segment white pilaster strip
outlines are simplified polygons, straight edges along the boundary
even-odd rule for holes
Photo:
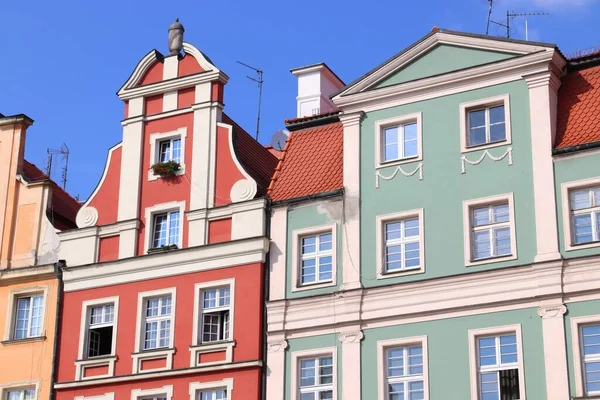
[[[163,71],[163,81],[166,80],[177,78],[178,72],[178,58],[177,54],[172,56],[168,56],[164,58]]]
[[[163,106],[162,111],[165,112],[175,110],[177,109],[178,95],[178,91],[170,91],[172,92],[168,92],[164,93],[163,98]]]
[[[361,400],[361,365],[360,342],[365,336],[357,327],[352,331],[347,331],[339,334],[338,338],[342,344],[342,360],[343,366],[342,370],[343,374],[341,378],[342,382],[342,395],[339,397],[345,400]]]
[[[268,339],[267,350],[267,387],[266,400],[279,400],[283,398],[285,389],[285,350],[288,345],[286,340],[282,337],[272,337]]]
[[[535,209],[537,255],[535,257],[536,263],[560,258],[558,246],[558,233],[556,213],[556,205],[554,189],[554,179],[552,153],[553,139],[556,126],[557,91],[561,81],[551,71],[524,77],[529,87],[529,96],[531,131],[534,197]]]
[[[195,96],[193,132],[191,173],[191,179],[192,185],[190,199],[190,210],[194,210],[207,208],[207,199],[208,195],[207,191],[209,182],[209,162],[211,137],[210,132],[210,108],[211,84],[209,82],[196,85]]]
[[[538,314],[542,319],[543,339],[547,400],[560,400],[570,398],[568,376],[565,331],[563,316],[567,309],[565,305],[561,304],[551,306],[538,308]]]
[[[272,208],[270,233],[271,239],[269,254],[270,263],[269,270],[269,282],[270,280],[269,297],[270,301],[285,299],[286,277],[286,257],[287,235],[287,207]]]
[[[348,290],[361,287],[360,276],[360,164],[360,122],[364,113],[360,112],[341,116],[340,119],[343,124],[343,181],[345,191],[343,217],[344,228],[342,256],[343,268],[341,290]]]

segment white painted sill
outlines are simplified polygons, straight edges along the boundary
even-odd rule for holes
[[[399,277],[408,276],[425,273],[425,269],[424,267],[420,267],[420,268],[411,269],[399,271],[389,272],[380,272],[383,270],[381,270],[377,274],[377,279],[384,279],[395,278]]]
[[[489,149],[492,148],[511,145],[511,141],[507,140],[502,140],[504,141],[495,142],[487,144],[473,146],[467,147],[463,150],[462,149],[462,154],[472,152]]]
[[[329,281],[327,282],[312,284],[300,285],[296,285],[292,288],[292,292],[299,292],[311,290],[336,286],[336,283],[333,281]]]
[[[419,155],[417,156],[409,157],[393,160],[383,162],[379,163],[376,167],[376,169],[383,169],[383,168],[395,166],[405,164],[422,161],[422,157],[423,156]]]
[[[472,260],[466,263],[466,267],[483,265],[500,262],[513,260],[517,259],[517,255],[510,255],[506,256],[493,257],[477,260]]]

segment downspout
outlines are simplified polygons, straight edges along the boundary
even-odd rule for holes
[[[262,357],[262,372],[261,393],[262,391],[261,399],[266,400],[266,390],[267,368],[267,330],[268,326],[266,305],[269,298],[269,293],[270,275],[269,271],[270,265],[270,243],[269,246],[269,250],[266,255],[264,269],[265,274],[264,279],[264,288],[263,311]],[[267,205],[265,213],[266,221],[266,235],[270,240],[271,202],[267,198]]]
[[[56,381],[57,365],[57,353],[62,315],[63,282],[62,268],[65,266],[64,260],[60,260],[54,264],[54,267],[58,282],[57,295],[57,302],[55,318],[54,340],[53,345],[52,368],[50,383],[50,393],[49,400],[55,400],[55,392],[54,385]]]

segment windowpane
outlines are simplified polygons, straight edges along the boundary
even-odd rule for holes
[[[413,218],[415,219],[409,219],[404,221],[405,232],[405,237],[411,237],[418,236],[419,234],[419,222],[418,218]]]
[[[593,241],[592,224],[592,213],[586,214],[574,215],[573,219],[575,242],[577,244],[591,242]]]
[[[582,333],[583,349],[582,349],[584,356],[590,356],[595,355],[600,356],[600,325],[590,325],[582,327]]]
[[[386,240],[391,240],[400,239],[401,237],[401,223],[399,222],[395,222],[391,223],[387,223],[385,224],[386,230],[385,228],[386,234]]]
[[[310,237],[306,237],[302,238],[302,254],[306,254],[313,253],[316,251],[316,243],[317,239],[316,236],[308,236]]]
[[[417,125],[418,124],[414,123],[404,125],[404,152],[403,157],[413,157],[417,156]]]
[[[501,204],[492,206],[492,221],[495,223],[508,222],[509,220],[509,211],[508,204],[504,203],[506,204]]]
[[[161,215],[156,215],[155,218],[153,245],[154,249],[155,248],[163,246],[167,244],[167,217],[166,213]]]
[[[479,226],[486,225],[491,223],[490,216],[489,207],[485,206],[487,207],[482,207],[473,209],[472,213],[473,217],[473,226]]]
[[[179,139],[173,139],[172,146],[173,146],[172,155],[172,160],[178,163],[180,162],[181,150],[181,140]]]
[[[179,213],[178,211],[176,212],[171,212],[169,216],[169,240],[168,244],[177,244],[179,240]]]
[[[160,146],[159,161],[163,163],[169,161],[171,156],[171,142],[172,141],[168,140],[166,141],[160,142]]]
[[[468,112],[469,138],[469,145],[471,146],[483,144],[486,142],[486,130],[485,113],[485,109],[480,110],[476,110]]]
[[[388,128],[384,130],[384,161],[394,160],[399,158],[399,152],[398,127],[391,127],[393,128]]]
[[[16,317],[15,332],[14,339],[20,339],[27,338],[29,329],[30,319],[29,321],[30,316],[31,298],[29,297],[24,297],[17,300],[17,306]]]
[[[587,393],[591,393],[600,392],[600,362],[586,362],[584,368],[585,366],[585,383]]]
[[[489,108],[489,114],[490,124],[494,124],[503,123],[505,122],[505,109],[504,105],[500,105],[502,106],[498,106]]]
[[[502,228],[494,229],[494,247],[496,251],[494,255],[498,256],[509,255],[511,254],[510,228],[508,227]]]
[[[571,192],[571,210],[577,210],[591,207],[590,190],[588,189],[584,189],[582,190],[576,190]]]
[[[479,343],[479,365],[481,366],[496,365],[496,355],[495,338],[482,338],[478,339]]]
[[[503,104],[502,106],[492,107],[489,109],[490,131],[490,142],[495,142],[502,141],[506,139],[505,125],[505,112]]]
[[[500,400],[499,393],[498,376],[498,372],[491,372],[487,373],[480,373],[480,388],[481,396],[482,400]]]
[[[485,258],[491,256],[490,237],[490,233],[488,230],[482,231],[474,232],[473,239],[474,243],[473,244],[473,255],[475,259]]]
[[[319,249],[320,251],[324,251],[331,250],[332,248],[332,235],[333,234],[330,233],[326,234],[320,235],[319,240]]]
[[[41,329],[42,331],[41,323],[42,319],[43,303],[43,295],[37,295],[32,297],[33,304],[32,307],[32,314],[30,332],[30,337],[35,337],[41,335]]]

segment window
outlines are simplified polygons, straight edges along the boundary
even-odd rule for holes
[[[114,303],[102,305],[94,306],[89,309],[89,317],[87,331],[87,357],[94,357],[110,355],[112,354],[114,330]]]
[[[180,212],[178,211],[165,212],[167,213],[157,214],[154,216],[154,220],[153,243],[152,241],[153,248],[158,248],[162,246],[175,245],[179,244],[179,230],[180,218],[179,220]]]
[[[171,294],[165,296],[150,298],[145,300],[145,329],[143,349],[145,350],[169,347],[171,343]]]
[[[478,346],[478,359],[480,398],[483,400],[505,400],[520,399],[520,390],[518,358],[516,337],[516,333],[498,336],[477,338]]]
[[[136,389],[132,390],[131,395],[131,400],[171,400],[173,395],[173,385],[166,385],[160,388],[146,389]]]
[[[421,133],[421,113],[406,115],[378,121],[375,122],[376,142],[376,168],[382,168],[387,166],[409,162],[417,161],[422,159],[421,148],[422,144]]]
[[[336,261],[337,257],[337,222],[325,225],[293,230],[291,243],[292,251],[292,292],[310,290],[319,288],[335,286],[336,284],[337,265]]]
[[[387,373],[387,399],[392,400],[424,399],[423,360],[423,350],[421,345],[414,346],[391,348],[387,350],[387,361],[386,365]]]
[[[218,389],[214,390],[203,390],[198,393],[198,395],[197,399],[200,400],[228,400],[227,394],[227,390],[225,389]]]
[[[326,357],[299,359],[300,378],[299,391],[299,400],[314,400],[333,399],[333,359],[330,355]]]
[[[587,395],[600,395],[600,324],[599,324],[581,326],[581,330],[580,334],[581,340],[581,356],[583,363],[583,370],[585,393]]]
[[[412,122],[391,127],[384,128],[383,137],[383,160],[384,162],[413,157],[417,156],[417,122]]]
[[[461,151],[465,152],[478,150],[491,147],[506,145],[511,144],[510,110],[509,94],[460,104]]]
[[[505,112],[504,105],[497,105],[495,106],[482,108],[468,111],[468,146],[476,146],[504,141],[506,140],[506,135]]]
[[[42,336],[42,321],[44,305],[44,294],[36,294],[34,295],[24,296],[16,298],[16,305],[13,340],[14,338],[16,340]]]
[[[513,194],[502,195],[467,201],[463,202],[465,253],[465,262],[467,266],[477,264],[493,262],[500,260],[516,259],[515,228]]]
[[[229,397],[233,389],[233,378],[227,378],[217,382],[194,382],[190,383],[189,388],[190,400],[229,400]]]
[[[481,207],[473,208],[471,216],[472,232],[472,258],[476,260],[493,257],[505,256],[511,254],[510,218],[508,203],[502,203],[500,204],[490,205]]]
[[[303,285],[318,283],[329,282],[332,280],[332,232],[326,232],[318,235],[305,236],[301,238],[301,269],[300,284]]]
[[[579,244],[590,243],[600,241],[600,186],[570,191],[570,207],[572,230],[572,240],[573,244]]]
[[[14,389],[6,391],[6,400],[36,400],[36,392],[35,388],[24,388],[22,389]]]
[[[521,329],[519,324],[497,328],[489,328],[469,331],[470,351],[471,383],[472,398],[482,400],[525,400],[523,364],[522,356]]]
[[[201,332],[202,338],[202,343],[207,343],[228,340],[230,339],[230,287],[207,289],[202,292],[202,318],[201,316],[202,326]]]
[[[420,246],[419,223],[419,217],[387,222],[384,224],[385,236],[385,255],[384,268],[385,272],[392,272],[420,268]]]
[[[159,152],[157,161],[162,163],[172,161],[180,163],[181,157],[181,140],[178,136],[170,139],[164,140],[159,143]]]

